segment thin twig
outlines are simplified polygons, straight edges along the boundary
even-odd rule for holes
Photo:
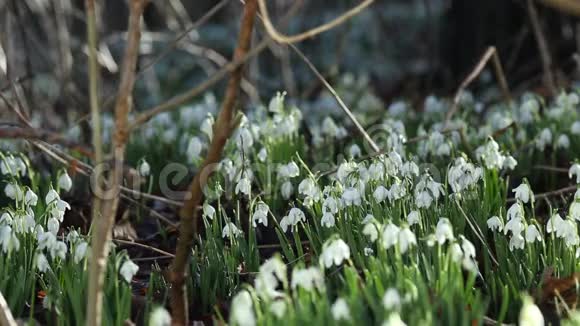
[[[547,42],[542,29],[541,24],[539,20],[539,16],[534,3],[534,0],[527,0],[527,8],[530,19],[540,55],[542,63],[544,84],[554,96],[557,92],[557,88],[556,84],[555,79],[552,72],[552,59],[549,50]]]
[[[111,231],[116,215],[120,196],[118,196],[123,178],[123,167],[125,155],[125,151],[128,135],[128,117],[132,104],[132,94],[135,78],[136,66],[139,50],[141,17],[148,0],[131,0],[128,28],[128,39],[125,51],[117,100],[115,107],[115,131],[113,139],[113,146],[114,166],[109,182],[110,190],[113,194],[112,198],[105,199],[102,206],[102,216],[93,221],[95,233],[91,242],[91,250],[92,254],[89,267],[89,290],[87,304],[87,325],[92,326],[101,326],[104,273],[106,266],[109,247],[108,243],[111,237]]]
[[[568,168],[563,168],[545,165],[535,165],[533,168],[537,170],[549,171],[551,172],[566,173],[570,172]]]
[[[475,234],[485,247],[491,259],[496,265],[496,266],[500,266],[497,260],[494,256],[490,248],[484,238],[483,232],[482,231],[477,224],[472,221],[471,220],[467,215],[461,206],[461,205],[457,200],[456,202],[457,206],[464,217],[468,223],[470,227]]]
[[[59,134],[44,130],[39,129],[35,129],[25,128],[13,126],[7,127],[0,127],[0,138],[20,139],[35,140],[42,140],[48,142],[57,143],[61,145],[80,152],[84,155],[89,155],[91,152],[91,150],[82,145],[75,142],[69,140]]]
[[[172,283],[171,298],[171,303],[174,325],[188,325],[188,303],[185,287],[185,277],[194,236],[197,235],[199,213],[196,208],[201,203],[203,192],[202,176],[204,171],[220,160],[224,146],[237,126],[236,109],[236,104],[240,88],[240,84],[242,77],[242,68],[241,64],[232,71],[221,108],[214,126],[214,135],[207,155],[198,172],[190,185],[190,197],[186,200],[180,211],[181,225],[176,251],[176,256],[171,267],[171,279]],[[245,3],[237,46],[234,53],[234,62],[247,56],[250,46],[252,33],[257,9],[256,0],[250,0]]]
[[[538,0],[545,5],[556,9],[565,14],[572,15],[580,17],[580,3],[576,0]]]
[[[333,96],[341,108],[369,144],[375,153],[379,153],[380,149],[378,146],[358,121],[354,115],[351,111],[342,100],[334,89],[322,75],[307,57],[295,46],[293,44],[289,44],[290,48],[294,50],[297,55],[303,60],[322,83]]]
[[[363,10],[372,4],[375,0],[366,0],[333,20],[324,24],[311,29],[305,32],[295,35],[286,35],[282,34],[273,26],[264,0],[258,0],[265,29],[272,39],[281,44],[290,44],[302,41],[309,38],[316,36],[316,35],[327,31],[343,23],[354,16],[358,14]]]
[[[458,109],[460,99],[463,92],[480,74],[483,70],[486,64],[487,64],[491,58],[495,69],[496,77],[500,85],[500,88],[503,94],[504,100],[511,104],[512,100],[511,93],[509,89],[497,50],[494,46],[489,46],[469,75],[465,78],[456,92],[453,101],[452,106],[446,115],[444,126],[446,126]]]
[[[140,247],[143,248],[156,252],[163,255],[167,257],[175,257],[175,255],[171,253],[165,251],[145,244],[133,241],[124,240],[120,239],[113,239],[113,241],[122,244]]]

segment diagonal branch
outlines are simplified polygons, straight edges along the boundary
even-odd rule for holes
[[[174,325],[188,325],[188,307],[185,286],[185,275],[189,261],[189,257],[194,237],[197,233],[197,227],[199,215],[197,208],[202,200],[202,190],[205,185],[202,176],[212,168],[220,160],[224,146],[237,126],[236,119],[236,107],[242,76],[243,66],[238,65],[231,73],[222,105],[214,127],[214,135],[207,156],[193,180],[190,186],[190,196],[185,201],[180,211],[181,224],[179,229],[180,233],[176,250],[176,256],[171,267],[171,278],[172,284],[171,303]],[[238,40],[238,44],[234,54],[234,62],[247,56],[250,46],[252,33],[257,7],[256,0],[248,0],[245,5]]]

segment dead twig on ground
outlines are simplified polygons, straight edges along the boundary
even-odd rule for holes
[[[185,287],[185,277],[194,237],[197,233],[199,212],[197,208],[201,202],[203,193],[202,175],[205,170],[218,162],[221,158],[223,147],[237,126],[236,107],[242,76],[242,67],[241,63],[232,70],[220,112],[214,126],[214,135],[206,157],[190,186],[190,197],[185,201],[180,213],[181,224],[179,230],[180,234],[177,245],[175,258],[171,267],[171,280],[172,284],[171,297],[171,303],[174,325],[188,325],[188,303]],[[248,56],[250,47],[251,39],[257,8],[256,0],[250,0],[245,3],[238,42],[234,55],[234,62]],[[263,42],[264,48],[267,43]]]
[[[101,326],[104,273],[106,266],[109,247],[108,243],[111,238],[111,230],[114,223],[119,201],[119,194],[123,178],[123,167],[125,155],[125,149],[128,137],[128,116],[132,106],[132,93],[134,84],[141,32],[141,17],[148,0],[130,0],[130,10],[128,28],[128,39],[124,55],[118,94],[115,106],[115,131],[113,139],[113,150],[114,164],[112,173],[109,179],[109,198],[103,199],[102,216],[95,216],[92,222],[94,226],[93,230],[95,233],[91,242],[91,250],[92,254],[89,265],[89,288],[87,304],[87,325],[94,326]]]
[[[479,76],[491,58],[494,66],[496,77],[499,83],[505,101],[512,104],[512,97],[503,70],[499,56],[495,47],[490,45],[484,53],[469,75],[465,78],[457,90],[453,99],[452,107],[450,109],[447,113],[445,118],[444,127],[446,127],[451,119],[458,109],[460,100],[464,90]]]
[[[551,95],[555,95],[557,92],[557,88],[556,81],[552,72],[552,60],[548,45],[541,26],[540,19],[533,0],[527,0],[527,9],[530,20],[532,25],[532,29],[536,40],[542,63],[543,71],[543,78],[544,84],[548,89],[551,93]]]

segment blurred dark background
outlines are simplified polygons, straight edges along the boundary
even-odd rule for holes
[[[508,81],[515,94],[530,90],[549,94],[541,77],[545,74],[527,0],[496,0],[476,1],[454,0],[378,0],[368,9],[339,27],[298,45],[331,82],[346,73],[367,77],[375,93],[387,104],[397,98],[407,98],[418,103],[428,94],[451,95],[490,44],[496,46]],[[38,112],[49,127],[57,128],[59,124],[76,121],[88,113],[86,49],[84,0],[0,0],[0,90],[6,93],[17,85],[30,110]],[[140,68],[166,50],[168,54],[140,76],[137,87],[136,109],[147,108],[192,87],[214,72],[230,58],[236,37],[242,3],[236,0],[211,1],[153,0],[146,10],[140,62]],[[273,46],[251,61],[249,68],[246,100],[251,103],[266,101],[276,90],[287,90],[291,97],[313,98],[320,88],[303,62],[285,47]],[[537,20],[551,59],[550,70],[558,87],[570,87],[578,76],[576,54],[580,45],[580,26],[573,10],[545,5],[554,1],[530,1],[537,11]],[[116,86],[124,43],[128,11],[125,0],[99,0],[99,29],[102,98],[105,105]],[[270,0],[268,4],[272,19],[279,29],[289,34],[297,33],[330,20],[357,4],[353,1],[332,1]],[[194,24],[218,3],[223,7],[205,23],[190,32],[178,43],[172,42],[177,36]],[[281,19],[297,1],[301,7],[284,27],[279,23]],[[484,73],[476,86],[484,88],[496,84],[492,73]],[[255,38],[256,42],[265,35],[259,28]],[[219,97],[220,87],[213,90]]]

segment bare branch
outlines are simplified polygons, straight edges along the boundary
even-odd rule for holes
[[[172,283],[171,302],[174,325],[188,325],[188,303],[185,287],[185,277],[194,235],[198,234],[197,229],[199,214],[197,208],[202,201],[203,189],[204,185],[201,178],[202,173],[207,167],[219,162],[224,146],[237,126],[235,119],[236,110],[235,106],[238,98],[243,67],[239,64],[231,73],[221,109],[214,126],[214,135],[207,155],[198,172],[190,185],[190,196],[185,202],[180,211],[181,224],[179,229],[180,233],[176,250],[176,256],[171,267],[171,279]],[[257,7],[256,0],[248,0],[245,4],[237,47],[234,53],[234,62],[248,56],[248,52],[250,48],[251,38]],[[263,40],[264,48],[267,44]]]

